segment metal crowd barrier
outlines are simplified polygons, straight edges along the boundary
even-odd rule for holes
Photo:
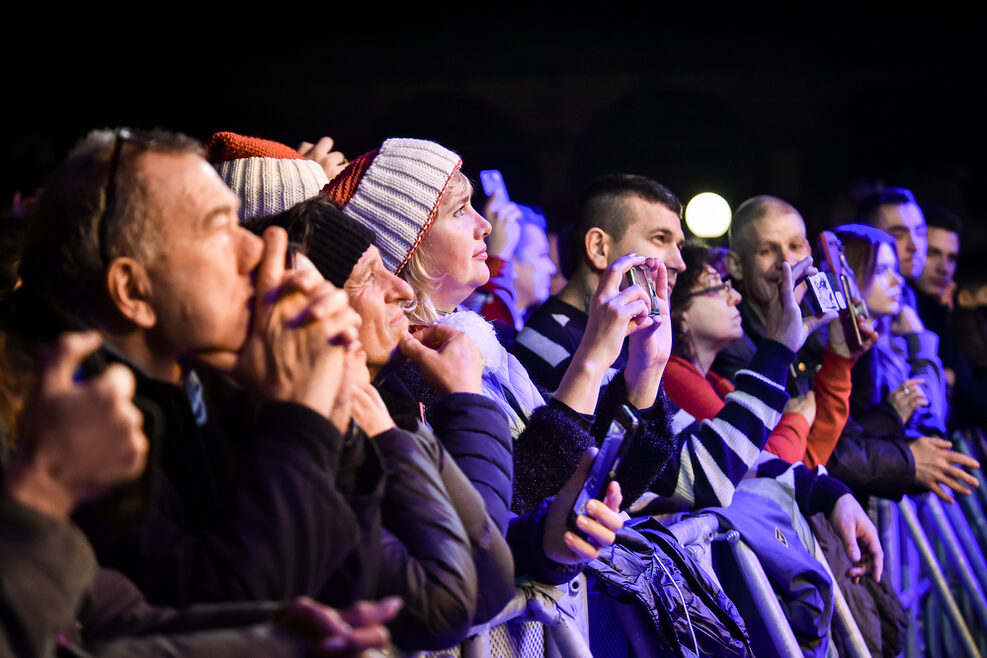
[[[532,582],[521,583],[513,598],[499,615],[486,624],[472,628],[470,636],[460,645],[448,650],[410,655],[418,658],[592,658],[588,640],[589,634],[585,577],[581,575],[560,588]],[[726,541],[770,635],[778,656],[795,658],[804,655],[757,556],[735,530],[721,532],[718,518],[711,514],[699,514],[666,526],[713,579],[718,582],[711,559],[713,541]],[[849,652],[848,658],[865,658],[869,652],[838,585],[833,579],[835,606],[832,633],[840,633]],[[899,568],[895,574],[898,591],[902,591],[902,576],[906,585],[913,574]],[[890,553],[897,555],[900,536],[884,541]],[[817,542],[815,556],[832,576],[832,572]],[[914,515],[914,506],[900,513],[907,524]],[[913,606],[921,603],[923,590],[919,586],[915,591]],[[927,540],[917,548],[926,559]],[[911,637],[908,645],[915,648],[919,644]],[[982,564],[970,567],[979,575]],[[959,545],[968,542],[968,538],[956,540]],[[889,510],[898,519],[899,509]],[[914,550],[915,544],[910,544],[905,551]],[[935,561],[930,547],[928,555]],[[918,655],[905,650],[908,656]]]
[[[984,556],[987,534],[987,487],[981,468],[972,472],[982,484],[971,496],[954,496],[958,503],[947,505],[932,494],[905,498],[898,504],[887,501],[878,501],[878,518],[886,553],[887,572],[908,613],[909,626],[907,631],[904,656],[908,658],[924,655],[987,656],[987,598],[983,589],[987,579],[987,561]],[[987,456],[987,444],[980,429],[954,434],[953,442],[956,449],[983,462]]]
[[[727,541],[734,558],[740,569],[745,584],[751,593],[759,614],[767,627],[777,656],[800,657],[803,653],[767,576],[756,554],[743,540],[737,531],[720,532],[718,518],[710,514],[690,517],[669,527],[679,540],[697,559],[710,576],[716,579],[711,560],[711,542],[722,540]],[[851,658],[868,658],[870,654],[843,595],[817,541],[815,547],[815,556],[825,568],[833,582],[835,606],[832,632],[840,632]]]
[[[588,623],[585,576],[581,574],[571,581],[557,587],[531,581],[520,581],[514,596],[496,617],[483,625],[475,626],[462,644],[447,650],[409,654],[409,658],[592,658],[588,643]]]

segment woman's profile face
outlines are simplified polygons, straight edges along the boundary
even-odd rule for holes
[[[442,199],[434,222],[423,238],[421,247],[428,274],[436,280],[429,295],[436,308],[441,311],[451,311],[489,278],[485,238],[491,231],[491,224],[471,206],[472,187],[468,185],[451,187]]]
[[[871,287],[867,294],[866,303],[871,314],[876,317],[898,314],[900,310],[902,290],[901,288],[902,278],[897,269],[897,260],[894,250],[889,244],[881,243],[878,248]]]
[[[691,292],[688,308],[682,315],[693,341],[698,341],[721,349],[743,335],[741,316],[737,306],[741,299],[740,293],[733,289],[728,282],[724,282],[714,268],[707,264]]]

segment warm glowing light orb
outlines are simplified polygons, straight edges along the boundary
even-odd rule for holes
[[[692,233],[701,238],[716,238],[726,233],[730,225],[732,214],[730,206],[723,197],[713,192],[705,192],[697,195],[688,202],[685,211],[685,222]]]

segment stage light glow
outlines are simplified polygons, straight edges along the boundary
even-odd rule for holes
[[[716,238],[726,233],[730,225],[732,214],[730,206],[723,197],[713,192],[704,192],[693,197],[688,203],[685,210],[685,222],[692,233],[701,238]]]

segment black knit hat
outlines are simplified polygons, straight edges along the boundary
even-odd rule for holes
[[[375,244],[375,234],[371,229],[344,214],[327,197],[320,196],[298,203],[282,213],[244,222],[246,227],[259,235],[269,226],[280,226],[287,231],[292,247],[308,256],[322,275],[337,287],[342,287],[357,262],[370,245]]]

